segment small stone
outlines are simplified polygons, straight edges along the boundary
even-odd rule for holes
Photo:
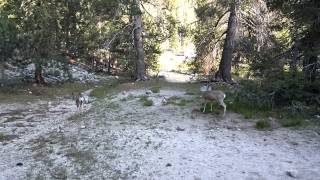
[[[296,142],[291,142],[291,144],[295,146],[300,145]]]
[[[162,105],[167,105],[167,103],[168,103],[166,98],[164,97],[162,101]]]
[[[153,91],[150,90],[146,91],[147,96],[148,95],[153,93],[151,92]]]
[[[178,127],[175,129],[178,131],[184,131],[186,129]]]
[[[297,177],[296,173],[291,171],[286,171],[286,175],[290,177],[295,178]]]
[[[63,131],[62,127],[59,126],[57,130],[58,133],[64,132]]]
[[[171,163],[167,163],[166,166],[167,167],[171,167],[173,165]]]
[[[85,129],[87,127],[83,125],[82,124],[81,129]]]
[[[23,166],[23,163],[20,162],[15,165],[17,166]]]

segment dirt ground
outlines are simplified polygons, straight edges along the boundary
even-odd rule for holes
[[[0,180],[45,179],[168,179],[193,179],[197,180],[216,179],[274,180],[292,179],[315,180],[320,179],[320,135],[315,131],[306,129],[301,130],[276,127],[271,130],[259,131],[254,128],[254,120],[248,120],[237,114],[227,111],[225,118],[213,113],[205,114],[198,110],[201,103],[200,98],[193,95],[189,95],[182,89],[166,87],[161,89],[159,93],[152,93],[146,96],[153,101],[153,106],[143,106],[140,99],[149,90],[141,89],[125,91],[100,99],[96,99],[91,103],[85,105],[85,109],[81,112],[76,109],[74,101],[70,98],[61,98],[51,101],[40,101],[25,103],[0,103]],[[178,101],[184,100],[184,104],[163,104],[163,98],[173,97]]]

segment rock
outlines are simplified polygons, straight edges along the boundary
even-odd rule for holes
[[[81,129],[85,129],[87,127],[83,125],[82,124]]]
[[[297,176],[296,172],[290,171],[286,171],[286,175],[293,178],[297,178]]]
[[[20,162],[15,165],[17,166],[23,166],[23,163]]]
[[[3,71],[4,75],[5,78],[6,76],[6,79],[13,79],[18,78],[22,76],[22,74],[16,70],[9,70],[7,69]]]
[[[164,97],[161,103],[163,104],[161,105],[167,105],[167,103],[168,103],[166,98]]]
[[[289,143],[295,146],[300,145],[296,142],[292,141]]]
[[[186,129],[178,127],[175,129],[178,131],[184,131]]]
[[[59,126],[57,132],[59,133],[63,132],[62,128]]]
[[[25,71],[27,71],[31,73],[35,71],[35,65],[36,64],[32,63],[28,65],[27,66],[25,69]]]
[[[171,167],[173,165],[171,163],[167,163],[166,166],[167,167]]]
[[[147,95],[152,94],[152,91],[151,90],[147,90],[146,93]]]

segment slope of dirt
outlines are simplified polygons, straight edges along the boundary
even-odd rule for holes
[[[74,103],[71,99],[67,99],[50,103],[46,102],[40,102],[33,104],[0,104],[0,133],[11,135],[15,138],[0,143],[0,179],[34,179],[38,178],[49,179],[273,179],[318,179],[320,175],[320,135],[310,130],[295,130],[279,128],[268,131],[258,131],[254,129],[254,122],[243,119],[240,115],[228,111],[225,117],[213,114],[204,114],[199,111],[200,102],[199,97],[187,95],[183,90],[161,89],[160,93],[151,93],[147,97],[154,102],[153,106],[143,106],[139,98],[146,95],[146,90],[142,89],[127,91],[98,100],[87,106],[85,112],[77,112]],[[183,99],[185,103],[163,105],[164,96],[167,99],[172,97],[179,102]]]

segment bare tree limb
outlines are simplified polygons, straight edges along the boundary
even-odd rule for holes
[[[115,40],[117,36],[130,26],[134,24],[132,23],[129,24],[125,26],[125,27],[120,30],[115,34],[114,35],[109,42],[105,42],[103,46],[104,46],[105,49],[109,49],[109,47],[114,40]]]

